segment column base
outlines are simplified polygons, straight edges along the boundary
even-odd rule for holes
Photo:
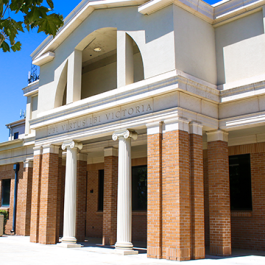
[[[133,250],[119,249],[115,249],[115,254],[122,255],[136,255],[140,252]]]
[[[58,243],[57,245],[58,247],[69,248],[80,248],[84,245],[73,243]]]

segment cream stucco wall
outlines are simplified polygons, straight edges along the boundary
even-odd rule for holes
[[[263,17],[262,10],[258,12],[236,20],[216,28],[215,30],[216,38],[217,71],[218,75],[217,84],[223,84],[237,81],[241,79],[249,78],[260,75],[265,74],[265,39],[263,23]]]
[[[217,79],[216,66],[215,43],[214,29],[211,25],[203,20],[179,7],[174,5],[174,20],[175,44],[176,68],[194,76],[201,79],[211,83],[215,84]]]
[[[79,44],[84,38],[97,29],[107,27],[117,28],[119,30],[128,32],[137,44],[142,55],[144,67],[145,78],[149,78],[169,71],[175,69],[174,50],[173,13],[173,7],[170,6],[151,16],[144,16],[138,12],[137,7],[128,7],[111,9],[97,10],[92,13],[55,51],[56,56],[54,60],[40,67],[40,83],[39,92],[38,113],[54,108],[54,103],[56,92],[56,87],[60,74],[63,70],[63,66],[73,51],[80,48]]]

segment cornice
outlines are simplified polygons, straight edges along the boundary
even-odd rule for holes
[[[24,97],[25,96],[32,96],[34,94],[38,94],[39,84],[39,80],[35,81],[31,83],[27,86],[22,89]]]

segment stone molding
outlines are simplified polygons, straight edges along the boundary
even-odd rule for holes
[[[72,140],[68,140],[70,141],[65,141],[62,145],[62,150],[66,150],[66,148],[72,148],[70,149],[77,148],[80,150],[82,149],[83,145],[82,143],[78,143]]]
[[[221,141],[228,142],[228,133],[224,131],[220,130],[218,130],[216,131],[210,132],[206,132],[207,136],[207,142],[217,141]]]
[[[146,124],[147,130],[147,135],[151,135],[155,134],[162,133],[162,122],[158,121],[159,122],[155,122]]]
[[[112,138],[115,142],[118,138],[122,137],[126,139],[131,138],[135,140],[137,139],[137,134],[134,130],[126,129],[124,130],[115,131],[112,136]]]
[[[43,145],[43,154],[50,153],[59,154],[59,150],[60,146],[53,145],[51,144],[46,144],[48,145]]]
[[[189,122],[186,118],[180,117],[175,117],[177,118],[167,119],[169,120],[164,120],[164,128],[163,133],[165,133],[171,131],[181,130],[189,133]]]
[[[33,152],[34,156],[37,155],[41,155],[42,153],[42,146],[34,146],[33,148]]]
[[[28,160],[24,161],[24,168],[30,168],[28,167],[33,168],[33,160],[31,159],[26,159]]]
[[[107,147],[105,148],[104,149],[104,157],[111,156],[118,156],[118,149],[114,147]]]
[[[192,121],[191,123],[190,121],[189,128],[189,132],[190,134],[194,134],[201,135],[202,137],[203,132],[202,130],[203,126],[202,124],[194,121]]]

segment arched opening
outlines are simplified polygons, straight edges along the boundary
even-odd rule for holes
[[[138,46],[132,38],[133,44],[133,63],[134,79],[134,83],[140,81],[144,79],[144,71],[143,62],[140,50],[139,50]]]
[[[82,55],[82,78],[81,99],[83,99],[95,95],[117,88],[117,30],[113,28],[104,28],[95,31],[88,36],[85,40],[85,45],[82,41],[82,46],[86,45],[83,50]]]
[[[55,108],[66,104],[67,85],[67,74],[68,62],[66,62],[61,72],[57,86],[56,94],[55,99],[54,106]]]

